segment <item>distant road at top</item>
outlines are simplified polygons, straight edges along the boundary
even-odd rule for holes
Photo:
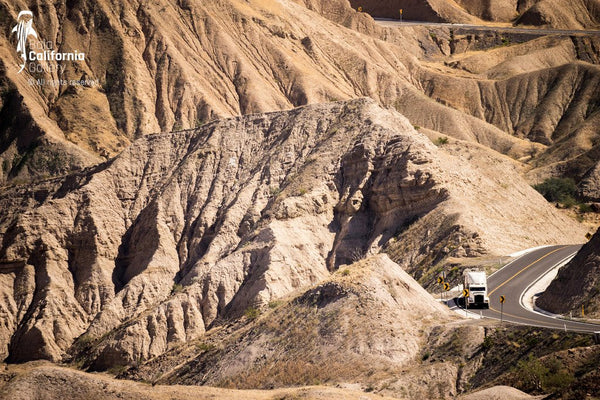
[[[540,36],[547,35],[592,36],[600,36],[600,30],[572,30],[556,29],[534,28],[510,27],[464,24],[424,22],[418,21],[400,21],[395,19],[379,18],[375,18],[375,21],[382,26],[390,27],[413,26],[438,27],[458,28],[462,29],[486,31],[507,32],[540,35]]]

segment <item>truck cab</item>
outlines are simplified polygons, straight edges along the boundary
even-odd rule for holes
[[[468,269],[464,271],[464,280],[463,284],[464,288],[469,290],[469,296],[465,299],[468,306],[468,308],[489,308],[489,300],[487,286],[487,279],[485,271]]]

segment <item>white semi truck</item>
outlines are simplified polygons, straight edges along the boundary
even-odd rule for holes
[[[465,300],[465,304],[467,304],[468,308],[489,308],[489,300],[487,288],[487,280],[486,273],[481,270],[466,269],[463,273],[463,288],[469,290],[469,295]]]

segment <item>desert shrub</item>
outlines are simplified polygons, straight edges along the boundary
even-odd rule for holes
[[[482,348],[483,350],[487,350],[491,349],[494,345],[494,339],[490,336],[486,336],[482,344]]]
[[[283,304],[283,302],[279,300],[273,300],[268,303],[268,307],[271,309],[277,308],[278,307]]]
[[[246,309],[244,313],[245,317],[249,319],[250,320],[255,320],[260,314],[260,310],[256,308],[251,306]]]
[[[572,206],[576,204],[576,200],[577,188],[574,180],[570,178],[548,178],[543,183],[535,185],[533,187],[549,201],[552,202],[559,202],[567,206]]]
[[[174,282],[172,289],[172,293],[178,293],[182,291],[183,290],[183,286],[181,284],[175,283]]]
[[[557,359],[551,359],[544,363],[539,359],[530,354],[528,358],[519,361],[515,371],[520,380],[521,389],[527,391],[543,391],[547,393],[555,393],[560,392],[568,388],[573,381],[574,377],[567,371],[562,363]]]
[[[277,197],[282,191],[280,188],[272,186],[272,187],[269,188],[270,195],[273,197]]]
[[[435,141],[434,143],[439,146],[444,145],[448,143],[448,138],[446,137],[438,137]]]

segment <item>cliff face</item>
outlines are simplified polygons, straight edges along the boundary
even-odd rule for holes
[[[14,362],[38,358],[61,359],[76,339],[96,342],[94,365],[98,368],[131,363],[161,354],[171,345],[201,335],[217,319],[239,316],[250,306],[259,306],[320,281],[341,265],[380,251],[392,239],[407,249],[394,249],[397,262],[416,265],[435,246],[452,234],[458,256],[491,252],[507,253],[524,247],[560,241],[569,236],[576,242],[583,234],[575,223],[563,218],[521,179],[513,162],[476,147],[464,149],[459,142],[440,150],[398,113],[380,108],[373,100],[359,100],[311,106],[287,112],[255,115],[213,122],[201,128],[141,138],[114,160],[73,175],[4,191],[0,197],[0,222],[3,309],[0,336],[4,355]],[[409,229],[424,231],[421,237],[406,233]],[[410,244],[419,237],[426,238],[417,244]]]
[[[585,244],[572,261],[562,268],[555,279],[537,301],[538,306],[553,313],[564,314],[571,312],[576,316],[580,316],[583,305],[586,317],[599,318],[600,316],[600,229],[589,241]]]

